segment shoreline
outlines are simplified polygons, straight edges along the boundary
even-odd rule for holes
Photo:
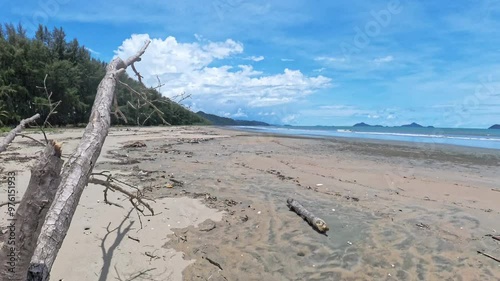
[[[109,255],[108,278],[117,277],[113,265],[130,273],[151,268],[158,268],[150,274],[152,280],[224,280],[279,280],[495,280],[500,279],[499,265],[477,254],[477,249],[500,257],[500,243],[484,235],[500,233],[500,180],[497,175],[499,156],[482,150],[440,148],[426,155],[421,149],[405,145],[310,138],[301,138],[244,132],[215,127],[183,127],[129,128],[113,128],[96,165],[95,171],[109,170],[127,182],[141,187],[161,213],[157,216],[143,219],[147,226],[141,233],[140,243],[127,238],[105,243],[105,250],[116,243],[117,249]],[[102,187],[88,185],[53,270],[54,277],[66,280],[95,280],[103,265],[100,247],[108,222],[118,223],[124,219],[127,210],[102,204]],[[297,200],[308,209],[326,221],[330,228],[328,236],[320,235],[285,205],[289,197]],[[27,165],[15,160],[26,151],[31,151],[30,143],[20,139],[6,154],[0,154],[1,163],[9,169]],[[53,134],[68,142],[64,148],[67,154],[78,140],[79,130]],[[90,272],[82,273],[66,265],[84,263],[92,264]],[[123,148],[123,144],[138,140],[147,144],[142,148]],[[114,194],[113,200],[128,208],[127,201]],[[169,188],[170,179],[183,183]],[[73,247],[77,241],[80,255],[76,257]],[[136,229],[122,234],[137,237]],[[152,260],[143,253],[156,251]],[[169,274],[159,274],[165,269]],[[90,231],[83,231],[90,224]]]
[[[248,132],[258,134],[268,134],[278,136],[284,136],[302,138],[320,138],[335,139],[342,140],[340,139],[353,140],[363,142],[363,141],[376,143],[380,142],[384,142],[398,144],[410,144],[408,143],[417,144],[414,146],[424,146],[429,147],[435,146],[439,147],[444,146],[444,147],[448,146],[460,148],[467,148],[476,149],[491,150],[500,153],[500,148],[492,148],[473,146],[469,145],[449,144],[441,143],[437,142],[423,142],[404,140],[390,140],[377,138],[349,136],[330,136],[326,135],[304,134],[289,134],[285,133],[265,132],[258,130],[246,129],[242,126],[238,127],[230,126],[215,126],[224,130],[232,130],[244,132]],[[427,137],[430,139],[442,140],[442,138]]]
[[[403,141],[388,140],[370,139],[350,137],[311,136],[284,134],[280,134],[264,132],[256,132],[244,130],[240,130],[233,128],[228,128],[217,126],[217,129],[237,132],[248,133],[248,136],[257,136],[271,138],[278,138],[304,140],[330,141],[336,143],[355,145],[378,146],[387,149],[404,149],[408,148],[417,150],[419,153],[423,153],[424,157],[432,156],[432,153],[445,153],[461,154],[465,156],[477,157],[479,161],[475,161],[474,164],[495,165],[500,165],[500,150],[496,149],[446,144],[433,144]],[[487,158],[485,162],[483,157]],[[241,137],[245,135],[237,135]]]

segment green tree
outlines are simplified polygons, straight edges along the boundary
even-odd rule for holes
[[[33,38],[27,38],[26,29],[20,24],[7,23],[0,26],[0,105],[2,109],[2,124],[12,125],[18,122],[22,117],[31,116],[37,112],[41,114],[43,119],[49,112],[49,102],[47,94],[43,86],[44,79],[47,74],[46,84],[47,90],[53,94],[49,100],[53,103],[60,101],[61,105],[57,109],[57,114],[51,117],[52,125],[64,125],[71,124],[75,125],[87,122],[98,86],[105,74],[106,63],[92,57],[89,51],[75,39],[67,42],[65,31],[61,28],[55,28],[51,31],[45,26],[39,25]],[[146,88],[137,81],[124,74],[121,79],[137,92],[143,93],[151,103],[146,102],[126,87],[121,86],[117,87],[117,95],[120,108],[125,115],[128,124],[155,125],[163,124],[162,118],[171,124],[181,124],[206,123],[207,121],[190,111],[164,97],[156,90]],[[112,119],[113,124],[124,124],[124,120]],[[163,112],[159,115],[155,108]]]

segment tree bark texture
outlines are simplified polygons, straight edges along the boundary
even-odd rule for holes
[[[16,213],[13,220],[9,221],[9,226],[6,239],[1,250],[0,263],[0,280],[25,280],[27,271],[33,254],[42,225],[49,207],[53,200],[58,186],[60,182],[60,174],[63,163],[61,156],[61,146],[52,140],[47,145],[44,151],[31,170],[31,176],[29,184],[20,204],[17,206],[8,204],[8,212]]]

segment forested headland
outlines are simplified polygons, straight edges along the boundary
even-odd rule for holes
[[[56,114],[51,115],[49,122],[53,126],[77,126],[85,124],[88,120],[99,83],[104,76],[107,63],[92,57],[89,51],[75,39],[68,40],[62,27],[51,30],[41,24],[33,38],[29,38],[25,28],[19,24],[6,23],[0,26],[0,126],[9,126],[17,124],[22,119],[40,113],[43,121],[50,111],[50,104],[60,103],[56,110]],[[129,77],[125,72],[119,80],[130,87],[119,83],[116,91],[119,108],[128,122],[112,116],[112,124],[143,125],[160,125],[166,122],[173,125],[210,124],[206,120],[168,98],[164,97],[154,88],[147,88],[137,81]],[[147,99],[141,98],[138,93],[142,93]],[[155,112],[155,106],[162,114]],[[46,86],[44,89],[44,80],[46,76]],[[51,93],[50,102],[47,93]]]

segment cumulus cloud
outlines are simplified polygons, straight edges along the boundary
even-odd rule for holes
[[[149,47],[136,67],[141,74],[146,85],[153,86],[157,84],[157,75],[164,85],[161,89],[163,95],[171,97],[183,92],[191,94],[192,98],[188,103],[194,104],[199,109],[211,112],[220,111],[238,113],[239,108],[243,111],[247,108],[267,107],[290,103],[309,95],[320,89],[331,87],[331,79],[320,75],[316,76],[306,76],[300,70],[284,69],[282,73],[265,75],[262,71],[256,70],[250,65],[230,65],[230,60],[238,55],[243,54],[244,48],[242,43],[229,39],[219,42],[211,42],[198,36],[196,42],[190,43],[179,43],[176,38],[170,36],[165,39],[153,38]],[[127,58],[141,48],[145,41],[151,38],[147,34],[137,34],[124,41],[115,53],[122,58]],[[129,75],[133,75],[129,68]]]

